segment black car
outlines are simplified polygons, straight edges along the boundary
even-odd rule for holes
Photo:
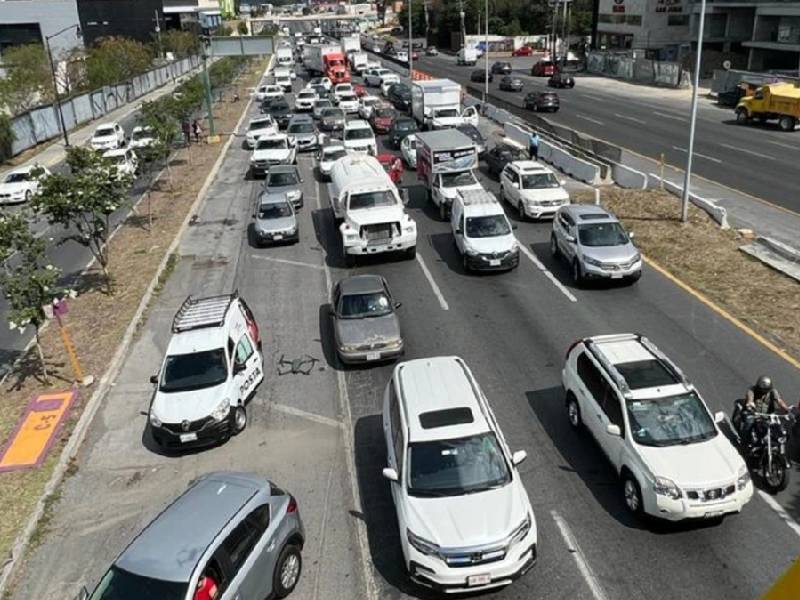
[[[493,73],[507,75],[512,72],[512,67],[510,62],[497,61],[491,67],[491,72]]]
[[[501,78],[499,85],[500,90],[510,91],[515,92],[521,91],[523,87],[523,83],[522,80],[516,77],[512,77],[507,75]]]
[[[387,99],[397,110],[404,111],[408,111],[411,106],[411,88],[407,85],[400,82],[389,87],[387,94]]]
[[[471,71],[470,80],[473,82],[485,82],[486,78],[486,71],[481,69]],[[488,81],[491,82],[493,81],[493,75],[490,70],[488,77]]]
[[[498,144],[483,155],[488,167],[489,174],[497,177],[502,171],[508,163],[521,160],[528,160],[529,156],[526,150],[506,144]]]
[[[287,127],[289,120],[292,115],[292,110],[284,98],[279,98],[272,101],[268,108],[265,112],[273,117],[281,128]]]
[[[547,82],[549,87],[564,88],[573,88],[575,84],[575,80],[571,75],[567,74],[560,73],[556,73],[550,77]]]
[[[418,126],[415,119],[407,117],[400,117],[393,122],[388,134],[388,145],[394,148],[398,148],[405,137],[418,131]]]
[[[486,151],[486,139],[474,125],[468,124],[464,124],[456,127],[456,129],[470,138],[473,142],[479,155],[482,156]]]
[[[554,92],[531,92],[526,95],[524,99],[524,107],[530,110],[556,112],[560,107],[558,94]]]

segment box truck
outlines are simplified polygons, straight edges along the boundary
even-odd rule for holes
[[[307,70],[312,73],[327,76],[333,84],[348,82],[351,80],[350,74],[345,61],[345,57],[338,45],[332,44],[313,44],[307,45],[303,48],[303,62]]]
[[[412,115],[420,125],[422,129],[440,129],[454,127],[467,123],[477,126],[478,122],[478,113],[475,107],[462,108],[462,89],[460,84],[447,79],[415,81],[412,87]]]

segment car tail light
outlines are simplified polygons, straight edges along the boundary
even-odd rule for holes
[[[290,496],[289,502],[287,508],[287,514],[289,514],[296,513],[298,507],[296,499],[292,496]]]

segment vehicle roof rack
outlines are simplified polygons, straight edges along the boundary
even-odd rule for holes
[[[178,333],[208,327],[219,327],[223,325],[229,308],[232,303],[238,296],[238,291],[231,294],[220,295],[201,298],[195,298],[188,296],[175,315],[172,325],[172,333]]]
[[[465,206],[472,206],[482,204],[499,204],[497,198],[490,192],[484,189],[462,189],[457,191],[463,200]]]

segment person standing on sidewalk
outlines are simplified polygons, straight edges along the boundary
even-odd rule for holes
[[[199,143],[203,134],[203,129],[200,123],[199,119],[195,119],[192,124],[192,128],[194,133],[196,142]]]
[[[537,132],[533,131],[530,135],[529,144],[529,155],[531,159],[538,161],[538,154],[539,144],[540,140]]]
[[[189,146],[191,142],[191,126],[188,118],[183,118],[181,122],[181,127],[184,137],[184,145]]]

